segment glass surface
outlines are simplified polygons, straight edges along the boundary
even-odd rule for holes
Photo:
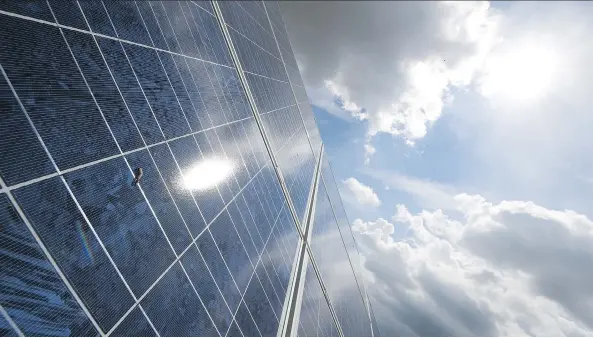
[[[353,271],[351,262],[347,253],[341,230],[338,226],[332,206],[324,185],[320,183],[316,201],[314,221],[310,246],[313,252],[313,256],[319,269],[339,323],[345,336],[371,336],[370,323],[364,300],[365,294],[361,292]]]
[[[58,265],[89,310],[104,331],[108,331],[134,303],[134,299],[117,273],[84,217],[78,209],[76,204],[68,192],[65,185],[59,176],[17,189],[12,192],[17,202],[40,238]]]
[[[218,2],[223,18],[217,18],[211,1],[113,2],[67,0],[59,2],[1,2],[0,64],[4,72],[0,78],[0,171],[3,193],[9,191],[17,202],[13,206],[6,195],[0,196],[2,282],[0,286],[0,304],[25,335],[99,335],[75,296],[79,297],[103,333],[126,336],[187,335],[276,336],[286,297],[300,237],[286,197],[292,202],[298,221],[304,223],[321,141],[277,2],[237,1]],[[356,246],[328,164],[323,162],[320,189],[326,181],[327,197],[320,198],[311,247],[344,333],[367,335],[368,322],[360,289],[361,272]],[[337,331],[315,274],[308,265],[299,328],[306,335],[337,335]],[[224,19],[244,74],[239,75],[219,23]],[[15,334],[7,322],[0,317],[0,334]],[[36,240],[41,241],[60,271],[55,270]],[[250,105],[241,78],[246,80],[256,107]],[[337,290],[346,287],[359,297],[341,297]],[[279,182],[279,175],[285,181],[287,197]],[[330,271],[338,265],[339,280]],[[276,157],[278,168],[271,161],[270,152]],[[262,131],[270,144],[267,150]],[[260,113],[256,120],[252,107]]]
[[[144,315],[139,307],[136,307],[119,325],[113,332],[112,336],[118,337],[129,336],[137,337],[141,336],[146,337],[152,337],[156,336],[155,332],[150,325],[147,319]]]
[[[141,304],[158,332],[163,336],[217,336],[218,332],[214,326],[200,300],[189,281],[183,269],[177,262],[164,276],[148,294],[142,301]]]
[[[36,336],[97,336],[97,332],[78,304],[45,256],[37,243],[5,194],[0,194],[0,223],[2,227],[0,234],[0,264],[2,268],[0,283],[0,304],[24,334]],[[12,330],[6,322],[2,322],[0,330]],[[16,334],[9,332],[5,332],[10,336]]]

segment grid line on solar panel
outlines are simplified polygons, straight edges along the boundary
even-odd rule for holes
[[[263,166],[250,180],[247,185],[243,187],[237,195],[230,200],[214,219],[211,223],[207,225],[207,228],[202,231],[192,242],[179,256],[182,257],[193,244],[194,246],[196,242],[201,236],[216,219],[219,215],[223,213],[236,197],[240,195],[257,176],[268,166],[269,162]],[[163,273],[148,289],[143,295],[139,297],[135,305],[130,308],[126,314],[131,312],[135,306],[139,304],[139,303],[169,270],[178,260],[180,258],[177,258]],[[125,314],[120,320],[121,323],[125,318]],[[118,326],[114,326],[111,331],[112,332]],[[288,144],[289,140],[288,139],[284,146]]]
[[[278,40],[272,19],[276,15],[270,15],[267,10],[268,5],[271,5],[275,13],[278,8],[277,16],[281,16],[277,3],[267,3],[265,6],[268,19],[272,28],[272,32],[281,56],[285,71],[291,84],[292,93],[295,101],[299,102],[301,101],[308,102],[307,94],[304,87],[293,87],[289,70],[289,65],[287,65],[284,53],[282,54],[283,48]],[[318,133],[315,126],[315,130],[311,131],[314,135],[310,137],[309,132],[310,128],[306,128],[307,139],[310,140],[309,142],[314,153],[316,153],[315,147],[312,142],[313,142],[312,138],[316,138]],[[298,68],[292,52],[287,52],[291,62],[293,62],[294,66]],[[306,126],[305,119],[301,110],[300,106],[298,106],[299,113],[302,123]],[[297,70],[295,78],[298,82],[302,84],[300,74]],[[289,40],[286,38],[287,45],[290,51],[292,51]],[[281,27],[285,27],[282,24]]]
[[[306,251],[309,256],[309,262],[312,267],[316,277],[318,280],[322,291],[326,300],[331,313],[338,328],[338,329],[342,335],[342,330],[336,313],[335,306],[332,301],[330,293],[327,287],[324,282],[320,267],[319,266],[314,255],[314,252],[311,244],[312,240],[312,236],[305,244]]]
[[[107,39],[150,49],[175,55],[181,56],[214,65],[229,68],[234,70],[234,67],[209,60],[207,60],[164,49],[135,42],[100,33],[81,29],[61,24],[24,15],[6,11],[4,10],[0,10],[0,15],[4,15],[17,18],[61,28],[69,30],[92,35],[96,37],[106,38]]]
[[[263,49],[268,53],[278,58],[279,57],[278,52],[275,48],[270,31],[264,28],[261,23],[256,20],[236,1],[229,1],[223,2],[219,6],[227,24],[233,27],[235,31],[248,39]],[[262,24],[267,25],[267,20]]]
[[[272,231],[269,234],[263,246],[264,249],[267,245],[268,245],[269,241],[272,236],[272,232],[276,227],[280,218],[280,217],[285,209],[284,210],[284,206],[281,211],[278,214],[276,218],[272,227]],[[255,266],[256,268],[259,264],[263,255],[263,251],[262,249],[262,253],[259,254]],[[247,284],[248,285],[250,284],[256,271],[255,267],[252,273]],[[246,289],[242,291],[241,296],[241,300],[240,304],[243,302],[244,295],[248,288],[244,288]],[[238,311],[240,306],[239,305],[235,311],[233,313],[233,321],[235,318],[236,314]],[[227,335],[230,328],[230,326],[228,330],[227,331]]]
[[[63,282],[67,289],[80,307],[84,314],[90,321],[95,329],[101,334],[104,334],[101,328],[90,313],[84,302],[83,302],[75,291],[72,285],[66,277],[53,257],[49,252],[49,251],[29,221],[24,212],[16,201],[11,193],[7,191],[6,195],[18,215],[19,219],[23,222],[31,236],[33,237],[35,242],[53,269],[57,274],[59,279]],[[4,181],[0,177],[0,187],[4,188],[6,187]]]
[[[168,76],[165,70],[165,77],[166,75],[168,81],[171,86],[171,89],[173,89],[173,93],[175,96],[188,126],[192,132],[191,125],[187,119],[187,117],[178,99],[177,95],[174,90]],[[136,74],[132,68],[132,71],[135,77],[146,100],[148,100],[140,82],[137,75]],[[160,130],[163,135],[163,137],[167,137],[166,136],[164,132],[160,126],[159,120],[155,118],[156,120]],[[198,204],[196,201],[195,197],[192,193],[192,196],[194,200],[194,202],[200,211],[200,213],[202,213]],[[124,48],[124,54],[127,60],[131,63],[127,53]],[[177,162],[174,155],[174,160],[179,170],[181,171],[181,168]],[[153,114],[154,116],[154,109],[153,111],[152,106],[149,102],[149,107]],[[199,149],[199,145],[194,135],[194,140]],[[173,152],[172,151],[168,143],[167,142],[167,146],[171,152]],[[212,83],[208,73],[208,77],[211,84],[213,84]],[[161,60],[161,65],[164,70],[164,66]],[[206,138],[208,142],[209,143],[210,143],[210,139]],[[157,52],[157,58],[158,56],[160,61],[160,57]],[[216,130],[214,130],[215,135],[216,134]],[[217,99],[218,101],[218,97],[217,95]],[[203,214],[202,217],[204,217]],[[220,190],[219,193],[220,195]]]
[[[121,42],[121,41],[120,40],[120,42]]]
[[[189,1],[196,6],[200,7],[202,9],[212,16],[215,17],[211,8],[211,6],[210,1],[193,1]],[[209,7],[211,9],[209,9],[205,7]],[[207,5],[209,6],[206,6]]]
[[[100,239],[84,213],[81,208],[63,177],[60,176],[62,182],[65,186],[80,212],[93,233],[104,252],[111,264],[115,269],[117,273],[130,293],[132,293],[132,297],[134,297],[131,289],[121,274],[121,273],[115,264],[113,260],[107,251],[103,243]],[[33,130],[47,154],[50,160],[53,164],[58,174],[61,174],[60,170],[57,165],[52,156],[38,132],[30,118],[25,108],[22,104],[18,95],[14,89],[2,65],[0,65],[0,68],[7,82],[11,88],[24,113],[32,127]],[[2,183],[5,190],[6,188],[3,182]],[[13,200],[13,204],[17,204]],[[30,228],[30,231],[33,231],[32,228]],[[75,293],[73,290],[72,292],[74,295]],[[49,251],[47,253],[49,256]],[[24,218],[24,214],[22,217]]]
[[[217,95],[217,100],[222,109],[222,104],[220,99],[220,95]],[[246,167],[245,162],[241,154],[241,159],[244,166]],[[236,105],[231,95],[231,99],[233,102],[233,107],[234,105],[236,110]],[[209,74],[207,72],[209,80],[212,84],[212,81]],[[236,145],[236,138],[235,140],[233,135],[233,140],[235,143]],[[226,158],[226,156],[227,156],[223,148],[223,152]],[[215,130],[215,132],[220,143],[220,140]],[[228,100],[224,102],[227,104],[228,107]],[[215,79],[218,81],[218,78]],[[234,177],[235,179],[236,181],[236,177]],[[221,110],[224,111],[224,110],[225,109]],[[220,86],[220,81],[219,84]]]
[[[361,281],[359,281],[359,277],[356,274],[355,262],[354,264],[348,254],[348,260],[352,270],[354,273],[354,277],[356,281],[362,299],[364,300],[365,298],[363,294],[363,287],[360,285]],[[338,220],[335,209],[340,207],[337,205],[333,205],[337,202],[333,202],[328,192],[328,200],[332,210],[332,212],[337,221]],[[351,234],[342,233],[342,229],[339,228],[345,228],[338,225],[338,230],[344,246],[348,252],[347,246],[346,242],[345,237]],[[322,173],[322,183],[326,191],[328,190],[327,186],[325,182],[324,176]],[[339,198],[339,195],[336,197]]]
[[[257,47],[263,51],[267,54],[271,56],[275,59],[279,61],[282,61],[277,56],[273,54],[269,51],[264,48],[241,32],[232,26],[228,24],[226,25],[239,35],[244,38]]]
[[[269,29],[265,27],[261,24],[260,20],[254,18],[254,15],[259,16],[263,15],[265,17],[265,11],[258,5],[258,1],[236,1],[237,5],[243,9],[247,15],[269,34],[270,34]],[[261,17],[260,19],[265,21],[263,22],[267,22],[267,18],[265,18]],[[254,4],[257,8],[253,7]],[[246,7],[250,6],[250,8]],[[252,11],[249,10],[251,9]]]
[[[123,157],[123,153],[116,138],[111,129],[102,111],[97,102],[93,93],[84,76],[83,75],[83,80],[84,80],[90,92],[93,99],[99,110],[122,156],[129,170],[133,173],[133,169],[130,165],[125,157]],[[139,185],[139,189],[154,217],[168,244],[176,257],[175,249],[172,244],[162,226],[157,216],[143,190]],[[60,31],[71,53],[78,68],[82,72],[74,55],[62,30],[60,28]],[[139,306],[140,310],[144,313],[144,311],[141,306]],[[149,322],[152,326],[151,320],[147,318]],[[51,6],[49,6],[50,10],[53,13]]]
[[[330,200],[325,190],[325,186],[322,185],[316,211],[314,234],[312,242],[311,249],[314,253],[313,262],[319,269],[322,276],[325,276],[326,280],[332,280],[334,281],[326,285],[329,297],[333,300],[333,306],[342,329],[346,335],[368,335],[366,329],[370,329],[370,324],[368,314],[362,314],[361,311],[366,308],[363,295],[360,290],[346,248],[342,239],[338,239],[336,243],[336,238],[342,235],[335,218]],[[328,279],[328,275],[332,273],[335,265],[339,262],[345,262],[345,260],[349,260],[351,274],[345,275],[338,281],[334,278]],[[347,298],[336,296],[339,288],[340,291],[344,288],[351,289],[356,288],[360,297]],[[327,246],[336,245],[338,246],[333,248]]]
[[[24,335],[13,320],[10,317],[4,308],[0,304],[0,313],[5,322],[7,323],[14,332],[14,333],[11,332],[7,330],[3,324],[2,327],[4,331],[0,331],[7,335],[5,336],[10,336],[16,333],[16,335],[20,336],[24,336]]]
[[[208,228],[206,228],[197,236],[193,240],[178,256],[171,264],[153,283],[138,299],[134,305],[127,311],[126,315],[134,309],[146,296],[152,289],[162,278],[174,265],[191,247],[195,245],[196,241],[201,237]],[[247,184],[232,200],[228,202],[211,223],[206,226],[209,227],[217,218],[221,214],[225,211],[227,207],[236,197],[240,195],[243,191],[251,182],[251,181],[247,183]],[[252,180],[269,164],[265,164],[260,170],[251,180]],[[125,314],[120,320],[121,323],[125,318]],[[112,328],[112,330],[116,328],[116,326]]]

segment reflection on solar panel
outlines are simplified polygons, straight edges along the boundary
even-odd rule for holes
[[[121,336],[254,336],[287,335],[328,336],[370,336],[377,332],[363,281],[357,248],[331,171],[290,43],[276,2],[142,1],[1,1],[0,6],[0,231],[0,335]],[[133,182],[141,168],[142,178]]]

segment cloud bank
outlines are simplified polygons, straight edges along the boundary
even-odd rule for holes
[[[478,195],[457,194],[454,198],[462,216],[456,219],[439,210],[411,214],[405,206],[399,204],[391,222],[384,219],[367,222],[357,219],[352,224],[362,252],[369,293],[383,335],[473,336],[560,335],[576,336],[593,334],[593,271],[589,268],[593,263],[593,221],[584,216],[571,211],[548,210],[531,202],[509,201],[493,204]],[[394,241],[391,236],[395,227],[407,227],[408,235],[403,241]]]

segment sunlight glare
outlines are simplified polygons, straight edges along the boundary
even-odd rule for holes
[[[493,56],[487,61],[486,68],[486,75],[482,85],[482,92],[487,96],[521,101],[530,102],[543,96],[550,87],[554,77],[558,64],[556,55],[553,50],[540,46],[528,45],[524,45]]]
[[[183,185],[186,189],[193,190],[205,190],[213,187],[218,183],[222,182],[225,179],[232,173],[233,169],[232,163],[226,160],[214,158],[212,159],[205,159],[192,168],[183,178]]]

